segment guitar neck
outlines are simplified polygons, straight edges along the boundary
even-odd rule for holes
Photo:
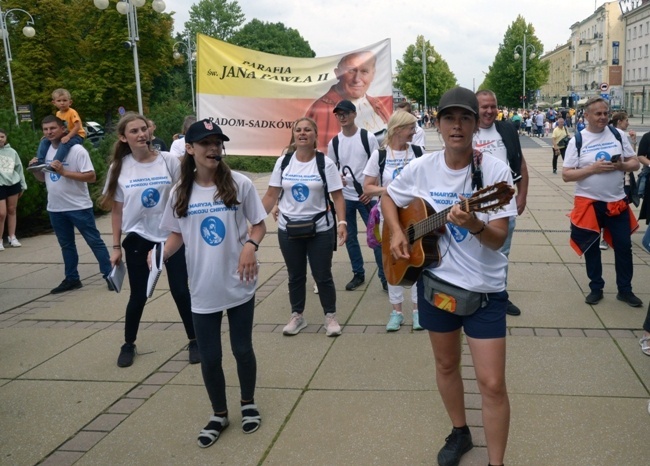
[[[412,244],[419,239],[435,231],[444,226],[447,222],[447,215],[453,206],[445,209],[439,212],[436,212],[424,219],[409,226],[406,230],[406,235],[410,243]]]

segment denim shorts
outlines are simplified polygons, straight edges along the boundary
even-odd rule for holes
[[[424,287],[420,278],[418,284],[418,309],[420,325],[427,330],[435,332],[444,333],[456,331],[462,327],[466,335],[472,338],[483,339],[504,338],[506,334],[506,311],[508,300],[508,292],[504,291],[487,294],[488,300],[486,306],[480,308],[473,314],[469,316],[459,316],[437,308],[430,304],[424,297]]]

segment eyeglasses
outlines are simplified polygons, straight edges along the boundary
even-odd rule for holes
[[[341,119],[346,118],[349,116],[351,112],[338,112],[336,113],[335,114],[336,118]]]

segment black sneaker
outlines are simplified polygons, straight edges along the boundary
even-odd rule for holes
[[[200,356],[197,341],[195,340],[191,340],[188,345],[189,359],[190,364],[195,364],[200,363]]]
[[[133,363],[136,352],[136,344],[126,343],[121,347],[120,353],[118,357],[117,363],[118,367],[130,367]]]
[[[77,289],[81,288],[83,286],[80,280],[72,280],[64,279],[60,284],[60,285],[50,291],[51,294],[57,294]]]
[[[518,316],[521,314],[521,310],[509,300],[508,301],[506,311],[507,316],[508,315],[514,316]]]
[[[622,301],[626,303],[632,307],[642,307],[643,303],[634,293],[630,291],[631,292],[619,292],[616,297],[618,301]]]
[[[437,459],[439,466],[458,466],[463,455],[473,448],[471,433],[463,433],[463,430],[458,428],[453,428],[451,434],[446,438],[444,447],[439,451]]]
[[[385,281],[382,281],[382,289],[384,292],[388,292],[388,285],[387,281],[383,280]]]
[[[349,291],[355,290],[357,288],[362,284],[365,282],[365,276],[360,274],[354,274],[353,279],[346,285],[345,289]]]
[[[592,290],[586,298],[584,303],[591,304],[596,304],[601,300],[603,299],[603,291],[601,290]]]

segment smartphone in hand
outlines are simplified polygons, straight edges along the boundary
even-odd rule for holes
[[[610,160],[612,164],[613,163],[617,163],[619,160],[621,155],[620,154],[616,154],[612,156]]]

